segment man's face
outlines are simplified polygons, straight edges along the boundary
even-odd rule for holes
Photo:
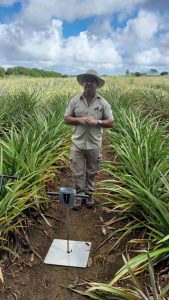
[[[84,81],[84,92],[86,93],[95,95],[96,91],[96,90],[98,83],[96,78],[92,76],[85,76]]]

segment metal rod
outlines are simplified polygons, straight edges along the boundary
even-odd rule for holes
[[[88,199],[89,197],[89,195],[82,195],[76,194],[76,197],[80,198],[78,197],[80,197],[84,199]]]
[[[69,242],[69,209],[71,207],[66,208],[66,227],[67,243],[67,253],[71,253],[72,251],[71,249],[70,251],[69,245],[70,247]],[[46,195],[53,196],[60,196],[60,192],[56,192],[52,191],[48,192],[49,191],[45,192],[48,194]],[[79,197],[87,199],[90,196],[88,195],[82,195],[76,194],[75,197]],[[64,198],[66,204],[66,200],[70,200],[66,198],[69,196],[71,195],[68,193],[63,194],[65,193],[62,194],[66,197]],[[63,204],[65,204],[63,203],[61,204],[64,206]]]
[[[67,213],[65,214],[67,215],[66,222],[67,238],[67,253],[70,253],[71,252],[69,248],[69,209],[66,209]]]
[[[61,193],[57,192],[53,192],[55,191],[48,192],[47,190],[47,195],[55,196],[55,195],[57,196]],[[84,195],[76,194],[75,197],[80,197],[85,199],[89,198],[89,195]]]
[[[47,192],[47,195],[56,196],[54,195],[59,195],[59,192]]]

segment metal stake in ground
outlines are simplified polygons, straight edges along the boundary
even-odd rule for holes
[[[66,231],[67,240],[64,240],[54,239],[45,259],[44,263],[48,264],[57,265],[71,266],[78,267],[86,267],[88,259],[91,246],[91,242],[74,241],[70,240],[69,239],[69,209],[73,207],[76,196],[80,197],[77,195],[75,190],[70,188],[64,187],[62,187],[59,193],[57,192],[47,192],[47,195],[53,196],[57,196],[59,195],[59,201],[61,205],[65,208],[66,208]],[[81,195],[79,196],[83,198],[87,198],[89,196],[85,195]]]

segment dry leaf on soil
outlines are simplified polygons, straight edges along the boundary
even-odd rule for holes
[[[108,213],[112,213],[112,209],[109,208],[104,206],[103,208],[102,206],[102,210],[103,210]]]
[[[102,216],[99,217],[99,218],[102,223],[104,223],[104,220]]]
[[[104,226],[102,226],[102,232],[105,236],[107,232]]]
[[[78,274],[75,278],[74,283],[75,287],[79,282],[79,276]]]
[[[2,283],[4,283],[4,279],[2,271],[2,268],[0,266],[0,279]]]
[[[90,267],[92,264],[92,259],[93,258],[89,257],[87,266]]]

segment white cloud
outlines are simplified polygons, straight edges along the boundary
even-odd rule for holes
[[[63,20],[72,21],[76,19],[82,19],[87,17],[96,16],[118,12],[130,12],[134,9],[136,5],[144,3],[147,0],[128,0],[126,3],[126,0],[117,1],[117,0],[75,0],[69,0],[69,2],[65,1],[55,0],[45,1],[47,0],[30,0],[29,4],[25,8],[23,12],[23,17],[25,21],[30,23],[37,24],[41,25],[49,21],[52,17],[58,18]]]
[[[126,27],[118,29],[112,33],[112,39],[116,47],[123,58],[123,62],[129,65],[133,65],[137,63],[135,59],[139,53],[150,50],[156,46],[153,46],[157,43],[156,39],[156,35],[158,31],[159,17],[152,13],[144,11],[140,11],[136,17],[127,21]],[[140,65],[142,63],[140,60]]]
[[[147,50],[140,53],[136,55],[135,60],[135,62],[139,64],[139,65],[143,64],[144,65],[151,66],[156,65],[154,66],[168,65],[169,67],[169,51],[164,57],[158,48],[152,48],[151,50]]]
[[[136,37],[135,38],[142,41],[143,40],[147,40],[152,39],[154,34],[158,31],[158,20],[156,15],[152,13],[144,11],[140,11],[137,18],[129,20],[127,26],[125,33],[132,34]]]
[[[112,21],[110,16],[104,16],[102,17],[103,16],[99,17],[95,18],[95,19],[92,24],[93,25],[90,25],[88,30],[90,35],[90,33],[98,36],[103,37],[110,35],[111,35],[112,31],[112,26],[111,21]]]
[[[162,57],[158,48],[151,48],[153,49],[143,51],[139,53],[136,54],[134,58],[134,62],[139,65],[148,65],[150,66],[155,64],[156,65],[160,64],[160,62],[162,58]]]
[[[125,72],[126,68],[142,72],[148,67],[161,66],[166,69],[169,64],[169,24],[169,15],[167,10],[164,15],[160,15],[160,11],[153,10],[153,0],[123,0],[119,1],[115,0],[71,0],[67,1],[55,0],[21,0],[22,9],[15,22],[7,24],[0,24],[0,65],[22,65],[40,68],[47,68],[66,73],[77,73],[89,68],[97,69],[101,73],[116,73]],[[63,25],[64,20],[71,21],[87,17],[93,17],[93,23],[89,28],[75,36],[64,38],[63,33]],[[0,0],[0,5],[10,5],[19,1],[11,0]],[[113,19],[115,12],[118,22],[115,24]],[[120,17],[123,24],[118,27]],[[158,1],[154,0],[157,8],[159,6]],[[112,29],[112,22],[114,25]]]
[[[25,31],[21,33],[24,37],[24,39],[19,47],[20,52],[26,56],[28,58],[30,57],[31,59],[36,60],[42,60],[46,61],[50,60],[53,61],[60,57],[62,45],[62,41],[61,37],[62,33],[62,22],[58,20],[53,20],[49,26],[43,31],[38,31],[34,30],[30,33]]]
[[[159,46],[165,51],[167,51],[168,50],[169,52],[169,32],[166,33],[161,35],[159,39]]]
[[[158,23],[159,21],[157,15],[154,14],[149,12],[144,11],[140,11],[136,17],[128,20],[126,26],[123,28],[117,28],[117,30],[112,33],[112,37],[115,41],[115,42],[118,46],[119,47],[125,50],[129,49],[129,52],[137,51],[137,49],[144,49],[147,47],[151,46],[152,43],[156,33],[158,32]]]
[[[82,62],[106,64],[111,62],[111,65],[118,65],[122,63],[122,60],[120,56],[116,50],[113,43],[111,39],[107,38],[103,39],[99,39],[95,36],[94,35],[89,38],[87,34],[87,32],[83,32],[77,37],[72,37],[68,39],[66,44],[67,46],[65,50],[66,56],[69,57],[69,55],[73,55],[76,60],[77,61]],[[70,51],[71,48],[71,53]]]
[[[45,30],[35,30],[31,31],[22,26],[22,23],[17,22],[10,24],[0,25],[0,64],[4,65],[13,63],[22,65],[25,64],[30,65],[35,67],[37,65],[44,68],[47,67],[55,68],[57,70],[61,71],[68,67],[76,67],[77,71],[82,65],[84,68],[89,65],[93,66],[98,64],[103,67],[110,65],[112,69],[118,67],[122,64],[122,60],[110,38],[100,39],[93,35],[88,36],[87,32],[81,32],[79,36],[69,37],[68,39],[64,39],[62,33],[62,22],[58,20],[52,20]]]
[[[136,56],[134,58],[134,62],[139,65],[148,66],[164,66],[164,68],[168,68],[166,67],[169,66],[169,52],[164,55],[166,56],[163,56],[160,50],[161,49],[156,48],[152,48],[152,49],[141,52],[136,54]]]

